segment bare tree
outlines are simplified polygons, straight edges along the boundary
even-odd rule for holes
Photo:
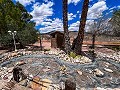
[[[108,34],[109,30],[110,30],[111,26],[109,22],[110,19],[108,18],[103,18],[107,16],[101,16],[97,19],[95,20],[91,20],[94,22],[92,24],[88,25],[90,30],[89,32],[93,33],[92,34],[92,44],[91,48],[94,49],[95,47],[95,43],[96,35],[107,34]]]
[[[82,47],[84,36],[84,31],[86,22],[88,9],[89,1],[90,0],[84,0],[83,5],[81,17],[79,28],[78,35],[76,39],[74,40],[72,49],[73,49],[75,53],[79,55],[82,54]]]
[[[69,54],[71,49],[70,42],[70,40],[68,28],[68,7],[67,3],[68,5],[68,0],[63,0],[63,21],[64,35],[64,39],[65,51],[68,55]]]

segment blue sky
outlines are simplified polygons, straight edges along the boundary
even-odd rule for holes
[[[63,30],[62,17],[62,0],[13,0],[13,2],[17,2],[18,1],[23,5],[24,5],[27,10],[33,17],[32,22],[33,20],[36,24],[36,28],[41,31],[40,32],[44,33],[49,32],[55,30],[59,30],[59,31]],[[113,11],[113,10],[120,9],[120,0],[90,0],[89,8],[88,12],[87,23],[88,24],[92,23],[93,20],[99,18],[101,15],[106,13],[110,17]],[[69,26],[69,30],[72,31],[77,31],[79,26],[79,22],[81,14],[82,4],[83,4],[83,0],[68,0],[68,12]],[[86,26],[87,28],[87,25]]]

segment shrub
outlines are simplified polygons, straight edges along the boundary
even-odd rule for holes
[[[69,58],[70,57],[75,58],[76,56],[77,55],[73,52],[70,52]]]

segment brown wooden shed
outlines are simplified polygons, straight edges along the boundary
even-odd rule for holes
[[[51,48],[64,48],[64,34],[62,32],[58,31],[54,31],[50,33],[51,39]]]

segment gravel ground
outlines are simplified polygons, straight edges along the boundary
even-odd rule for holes
[[[63,60],[58,59],[55,55],[41,55],[33,54],[35,55],[31,55],[23,56],[19,58],[15,58],[11,60],[12,62],[8,64],[4,65],[7,67],[11,67],[15,66],[18,61],[23,61],[27,64],[24,64],[20,66],[26,74],[32,74],[34,77],[37,76],[41,78],[46,78],[52,81],[53,83],[61,85],[60,84],[61,82],[65,82],[68,78],[69,79],[74,82],[75,82],[77,86],[77,90],[81,90],[79,89],[83,87],[86,88],[99,88],[97,87],[106,88],[112,88],[112,89],[116,88],[120,88],[120,64],[111,60],[109,60],[105,58],[100,58],[102,59],[97,58],[94,63],[88,64],[75,64],[68,62],[66,62]]]

